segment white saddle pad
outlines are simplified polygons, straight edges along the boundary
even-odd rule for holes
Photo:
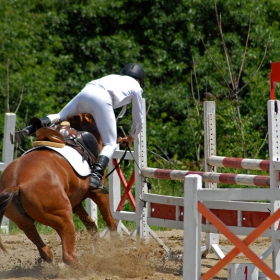
[[[35,147],[29,150],[23,154],[23,155],[32,151],[36,149],[45,148],[47,148],[53,150],[57,152],[64,157],[78,174],[82,176],[88,176],[91,172],[88,162],[85,159],[83,162],[83,157],[74,149],[68,146],[64,146],[63,148],[59,148],[48,146],[38,146],[40,147]]]

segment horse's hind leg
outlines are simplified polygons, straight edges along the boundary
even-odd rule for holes
[[[28,216],[18,211],[18,209],[13,205],[15,204],[10,204],[5,214],[8,218],[12,219],[13,221],[25,234],[36,246],[42,259],[43,259],[47,262],[51,262],[53,259],[53,255],[50,248],[43,242],[34,224],[34,220],[32,219]]]
[[[75,244],[76,234],[72,216],[72,212],[71,210],[66,213],[66,211],[63,215],[62,212],[60,216],[54,215],[49,226],[50,226],[56,230],[60,237],[62,242],[63,258],[64,263],[65,263],[74,267],[79,267],[80,265],[77,258],[75,251]]]
[[[54,208],[57,210],[53,213],[49,212],[49,213],[40,212],[38,208],[36,214],[36,220],[40,223],[44,224],[53,228],[57,232],[61,239],[62,244],[63,258],[63,262],[74,267],[79,267],[80,265],[77,258],[75,251],[75,238],[76,234],[72,216],[71,205],[69,205],[69,210],[64,208]],[[30,233],[25,231],[26,234],[30,234],[38,243],[39,241],[39,236],[34,235],[34,231],[31,229]],[[45,251],[44,248],[40,247]]]
[[[34,224],[33,225],[31,228],[24,230],[24,232],[29,239],[37,246],[39,253],[42,259],[43,259],[47,262],[52,262],[53,259],[53,255],[50,248],[43,242]]]
[[[57,199],[53,199],[53,197],[49,197],[49,199],[42,200],[33,198],[32,203],[31,203],[22,195],[23,206],[26,211],[33,219],[42,224],[49,226],[55,230],[61,238],[63,257],[63,261],[68,265],[76,267],[80,265],[77,258],[75,251],[75,229],[73,221],[72,212],[72,207],[68,198],[66,194],[57,189],[57,193],[52,194]],[[40,201],[40,204],[37,202]]]

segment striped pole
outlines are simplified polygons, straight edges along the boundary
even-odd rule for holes
[[[253,175],[241,174],[221,173],[209,172],[189,171],[173,170],[162,169],[150,168],[142,168],[141,172],[142,176],[148,178],[154,178],[172,180],[177,180],[184,181],[185,176],[191,174],[197,174],[203,177],[202,178],[203,182],[218,183],[253,186],[266,187],[270,187],[270,177],[268,176]]]
[[[242,158],[224,157],[220,156],[212,156],[207,158],[207,164],[211,166],[221,167],[232,168],[236,168],[254,170],[262,170],[269,171],[269,160],[248,159]]]

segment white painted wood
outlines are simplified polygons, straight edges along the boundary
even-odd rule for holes
[[[86,201],[86,210],[89,215],[94,221],[95,222],[97,227],[98,227],[98,210],[97,206],[91,199],[87,198]]]
[[[268,124],[269,144],[270,166],[270,189],[275,191],[279,191],[279,187],[280,183],[279,181],[280,159],[280,148],[279,144],[280,134],[280,104],[279,100],[269,100],[267,104],[268,116]],[[276,222],[272,227],[272,244],[274,249],[273,256],[273,270],[276,271],[280,266],[280,240],[275,236],[278,230],[278,226],[279,222]],[[273,213],[279,209],[280,205],[280,198],[277,196],[275,196],[275,200],[272,199],[271,204],[271,212]]]
[[[2,232],[8,234],[9,234],[9,226],[10,220],[6,217],[4,216],[2,220],[1,227]]]
[[[247,211],[267,212],[270,212],[270,203],[251,202],[235,201],[220,201],[216,200],[218,201],[205,201],[204,204],[207,208],[214,209],[232,210]]]
[[[228,265],[228,280],[239,280],[243,279],[252,280],[258,280],[259,276],[259,273],[258,268],[256,268],[253,264],[249,263],[231,263],[229,264]]]
[[[134,165],[135,171],[135,186],[136,208],[136,214],[137,218],[136,225],[139,230],[139,236],[144,239],[147,243],[149,239],[149,227],[147,223],[147,219],[148,211],[145,203],[143,199],[144,193],[148,193],[148,189],[146,181],[142,176],[141,170],[147,166],[147,162],[146,131],[146,106],[145,99],[142,99],[143,116],[143,120],[144,124],[142,129],[140,133],[137,137],[134,142],[135,143],[134,148],[136,156]]]
[[[121,183],[118,175],[116,171],[114,171],[109,177],[109,195],[110,209],[113,216],[116,221],[117,225],[117,230],[120,235],[122,230],[121,227],[121,219],[115,216],[116,210],[121,199]],[[112,159],[110,159],[108,166],[108,174],[115,168],[113,164],[113,158],[117,159],[121,158],[124,152],[123,150],[118,150],[119,148],[119,144],[117,147],[118,153],[114,152]]]
[[[216,141],[216,106],[215,102],[211,101],[206,101],[208,102],[204,102],[204,160],[204,168],[205,172],[209,173],[209,178],[214,176],[210,173],[217,173],[217,167],[213,165],[207,164],[207,159],[216,156],[217,152]],[[206,251],[205,256],[212,251],[216,251],[216,247],[218,248],[219,240],[219,234],[212,233],[210,232],[206,232],[206,246],[207,250]],[[216,189],[219,182],[219,175],[215,175],[218,179],[217,181],[205,180],[205,189]],[[209,224],[209,222],[207,219],[206,223]],[[218,245],[214,247],[211,245]],[[218,254],[219,256],[219,252],[215,252]]]
[[[114,214],[114,218],[118,220],[132,221],[136,222],[136,216],[135,212],[121,211],[115,211]]]
[[[197,189],[202,188],[202,183],[201,176],[195,175],[189,175],[185,177],[184,188],[185,199],[184,208],[184,242],[183,265],[183,279],[186,280],[191,279],[196,280],[200,278],[200,248],[201,240],[199,229],[199,223],[201,223],[201,214],[198,214],[197,205]]]
[[[121,224],[121,228],[127,235],[131,235],[130,234],[129,230],[125,227],[123,223],[121,221],[120,226]]]
[[[273,170],[280,170],[280,162],[278,161],[273,161],[272,165],[273,163]]]
[[[246,236],[250,234],[251,232],[255,230],[255,228],[249,227],[228,226],[227,226],[227,228],[231,231],[236,235],[242,235]],[[202,232],[208,232],[215,233],[219,233],[219,231],[213,226],[209,224],[210,225],[203,224],[202,227]],[[260,236],[265,237],[270,237],[272,236],[271,232],[273,232],[269,229],[268,229]],[[280,233],[276,231],[275,236],[280,239]]]
[[[228,200],[230,201],[233,200],[249,201],[260,200],[269,200],[280,199],[280,191],[276,189],[237,189],[232,188],[228,189],[203,189],[198,191],[198,199],[202,201]]]
[[[13,161],[14,153],[14,145],[11,143],[10,138],[10,133],[15,131],[16,117],[17,116],[13,113],[7,113],[5,114],[4,135],[3,140],[2,161],[4,162],[0,162],[0,171],[4,171],[5,168]],[[6,233],[7,235],[9,232],[9,220],[5,216],[2,221],[1,226],[2,231]]]
[[[260,257],[261,260],[266,260],[269,255],[273,253],[273,246],[270,246]]]
[[[4,161],[0,163],[0,171],[3,171],[7,166],[9,164],[13,161],[14,151],[14,145],[11,143],[10,138],[10,133],[15,131],[16,115],[13,113],[6,113],[5,116],[4,133],[3,142],[2,161]]]
[[[219,259],[223,259],[225,256],[225,255],[222,251],[220,247],[217,243],[215,244],[216,243],[212,244],[211,245],[213,250],[216,255]]]
[[[166,246],[164,242],[159,238],[153,230],[149,227],[149,232],[154,239],[161,245],[166,252],[167,252],[168,256],[170,256],[171,250],[168,246]]]
[[[243,158],[241,164],[241,168],[245,169],[254,170],[262,170],[260,167],[262,160],[256,159],[249,159]],[[207,158],[207,164],[212,166],[219,167],[224,167],[223,162],[223,160],[227,157],[221,156],[211,156]]]
[[[100,233],[99,237],[100,235],[100,238],[102,238],[107,235],[107,234],[109,231],[108,227],[107,227]]]
[[[129,160],[134,160],[132,159],[138,156],[136,156],[134,151],[128,152],[128,150],[124,158],[124,159]],[[113,158],[115,158],[119,159],[123,157],[124,151],[125,150],[116,150],[114,153]]]
[[[160,204],[171,205],[184,206],[184,198],[182,197],[167,196],[161,195],[144,193],[143,196],[143,200],[147,202],[159,203]]]
[[[212,156],[216,156],[216,117],[215,102],[211,101],[207,101],[205,102],[204,103],[204,158],[206,159]],[[205,159],[204,166],[205,168],[205,172],[215,172],[217,171],[215,166],[208,165]],[[217,184],[215,182],[211,183],[212,182],[208,182],[205,184],[205,188],[217,188]]]

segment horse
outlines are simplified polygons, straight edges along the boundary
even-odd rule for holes
[[[91,199],[96,203],[109,230],[113,232],[117,230],[117,226],[110,211],[108,194],[96,193],[89,191],[89,177],[84,177],[77,174],[65,158],[55,151],[45,148],[42,148],[33,150],[10,163],[4,170],[0,179],[0,223],[4,215],[16,224],[36,246],[39,252],[41,258],[47,262],[52,262],[53,256],[51,249],[43,242],[35,226],[35,221],[52,228],[57,232],[61,239],[62,245],[62,258],[64,263],[73,267],[81,267],[76,255],[75,248],[75,243],[76,235],[72,216],[72,212],[76,213],[81,220],[85,225],[87,230],[92,233],[97,232],[97,226],[87,213],[82,205],[82,201],[87,198]],[[70,126],[77,130],[90,132],[94,135],[101,150],[102,140],[93,118],[90,114],[80,114],[68,119]],[[0,248],[7,253],[7,252],[0,238]],[[105,182],[105,174],[103,180],[103,185]]]

